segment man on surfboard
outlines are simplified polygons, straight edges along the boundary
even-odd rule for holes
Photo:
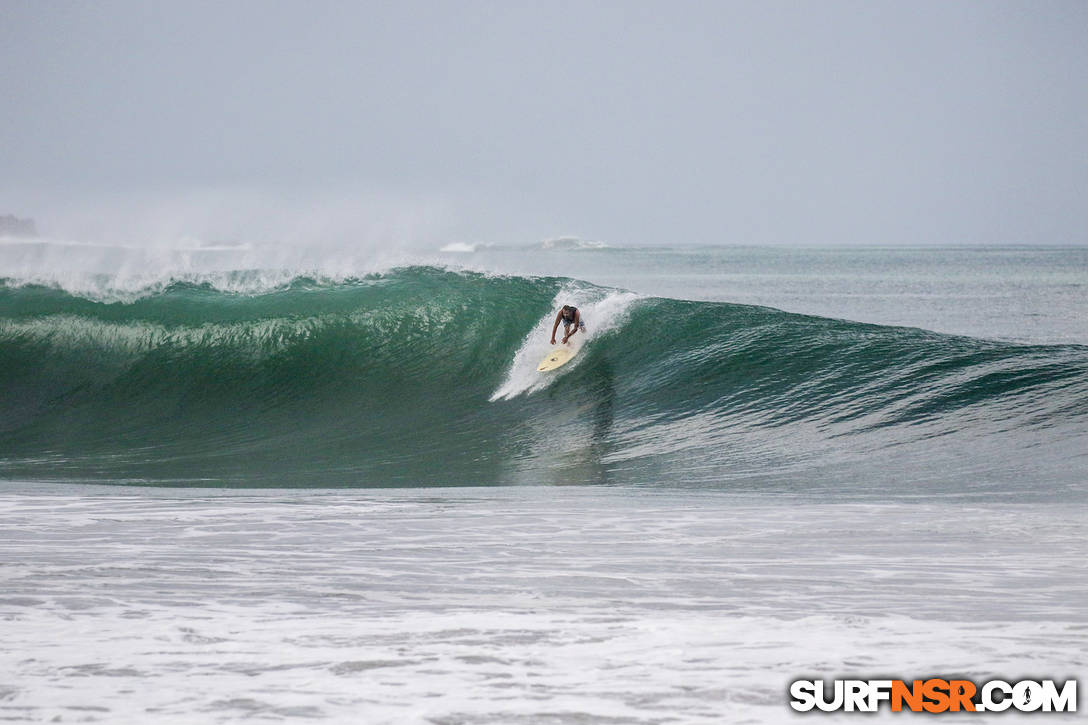
[[[560,322],[563,322],[565,332],[562,342],[566,344],[569,338],[581,330],[584,334],[586,330],[585,324],[581,319],[579,310],[575,307],[570,305],[564,305],[557,315],[552,331],[550,344],[556,345],[556,331]]]

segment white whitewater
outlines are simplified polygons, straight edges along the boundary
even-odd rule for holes
[[[568,285],[553,300],[551,311],[539,320],[524,340],[514,357],[503,383],[489,398],[493,401],[510,398],[544,389],[560,376],[567,374],[578,366],[581,358],[577,353],[572,361],[557,370],[544,373],[538,372],[536,368],[551,348],[550,336],[557,312],[565,303],[577,306],[587,327],[585,334],[579,332],[570,339],[577,352],[600,336],[614,332],[621,327],[630,308],[639,298],[637,294]],[[556,333],[556,342],[560,343],[563,328],[561,324]]]

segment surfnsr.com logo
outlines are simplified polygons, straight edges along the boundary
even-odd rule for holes
[[[820,711],[877,712],[886,703],[893,712],[905,711],[934,713],[955,712],[1001,712],[1011,709],[1023,712],[1077,712],[1077,680],[1069,680],[1059,685],[1053,680],[1027,680],[1011,683],[1001,680],[992,680],[979,685],[969,680],[931,678],[924,680],[845,679],[826,683],[822,680],[798,680],[791,683],[789,690],[791,707],[798,712]]]

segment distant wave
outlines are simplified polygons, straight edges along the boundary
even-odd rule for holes
[[[1082,446],[1088,409],[1088,347],[1026,346],[796,315],[759,307],[650,298],[567,279],[494,276],[415,266],[343,281],[297,276],[252,294],[259,271],[160,283],[124,300],[74,294],[49,285],[0,284],[0,478],[248,485],[469,485],[557,481],[710,482],[820,470],[844,461],[925,454],[942,441],[952,463],[977,472],[981,481],[1027,450],[1037,463],[1048,445]],[[566,301],[581,307],[589,329],[583,348],[569,366],[543,376],[532,367],[545,353],[556,307]]]
[[[604,242],[591,240],[586,240],[575,237],[558,237],[543,240],[534,244],[518,246],[514,245],[458,242],[448,243],[440,247],[439,251],[445,253],[472,253],[484,250],[523,251],[528,250],[568,251],[608,249],[613,248]]]
[[[477,251],[480,245],[479,244],[460,242],[452,242],[441,247],[439,251],[449,253],[471,253]]]
[[[575,237],[559,237],[544,240],[537,245],[539,249],[556,250],[570,250],[601,249],[608,248],[609,245],[600,241],[586,240]]]

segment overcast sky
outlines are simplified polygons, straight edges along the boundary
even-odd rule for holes
[[[173,230],[198,235],[276,234],[269,221],[322,235],[334,226],[421,241],[529,242],[566,234],[621,244],[720,243],[874,244],[1088,243],[1088,2],[859,1],[855,2],[260,2],[52,2],[0,0],[0,211],[37,215],[40,227],[78,234],[79,228],[170,215]]]

